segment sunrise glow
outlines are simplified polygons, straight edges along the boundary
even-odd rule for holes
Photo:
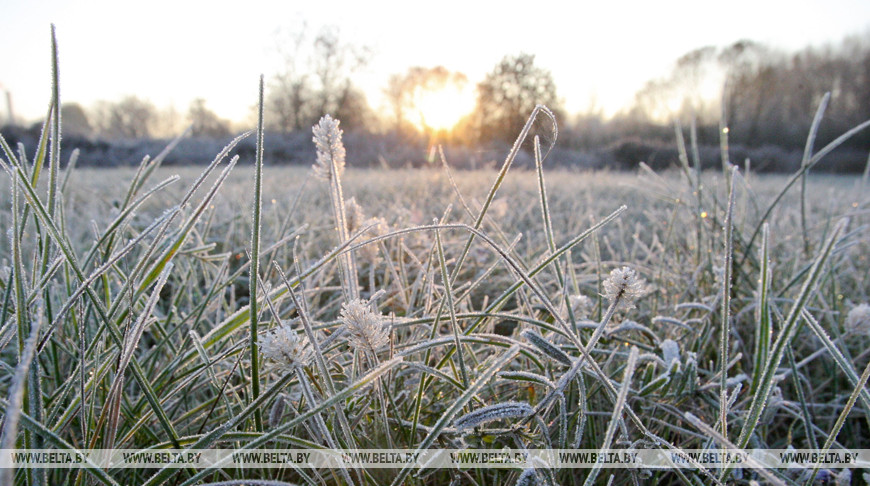
[[[466,115],[474,109],[475,99],[473,89],[466,84],[459,85],[451,83],[441,88],[433,90],[427,89],[421,89],[417,94],[413,109],[414,113],[409,119],[421,130],[448,130],[452,128]]]

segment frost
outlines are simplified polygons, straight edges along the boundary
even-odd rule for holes
[[[295,370],[297,366],[306,366],[313,356],[312,350],[307,337],[301,336],[288,325],[282,325],[267,333],[263,338],[260,347],[263,356],[273,361],[277,367],[283,368],[284,371],[289,372]]]
[[[463,430],[473,428],[488,422],[502,419],[519,418],[527,417],[533,413],[533,409],[528,403],[522,402],[504,402],[481,408],[455,419],[454,426],[457,430]]]
[[[870,305],[865,303],[860,305],[853,307],[848,314],[845,323],[846,330],[853,333],[860,334],[870,334]]]
[[[603,282],[604,292],[604,297],[616,305],[617,309],[621,309],[628,310],[634,308],[633,301],[646,293],[646,286],[644,280],[638,277],[637,273],[631,268],[626,266],[611,271],[608,278]]]
[[[339,317],[348,335],[348,342],[351,347],[375,352],[389,344],[389,324],[385,322],[384,317],[374,312],[369,303],[361,299],[355,299],[343,304]]]
[[[532,344],[548,356],[555,360],[567,365],[571,365],[572,361],[568,355],[536,332],[532,330],[524,330],[521,335]]]
[[[679,344],[670,339],[665,339],[659,346],[662,351],[663,360],[665,363],[667,369],[671,368],[673,361],[680,362],[680,351]]]
[[[324,180],[329,180],[333,178],[333,164],[339,176],[341,175],[344,169],[346,152],[342,140],[342,130],[339,129],[339,121],[334,119],[330,115],[326,115],[321,118],[318,124],[313,127],[313,140],[317,149],[316,163],[312,166],[316,176]]]

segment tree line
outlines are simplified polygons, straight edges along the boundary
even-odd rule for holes
[[[849,36],[838,44],[819,47],[808,47],[796,52],[778,50],[754,41],[743,40],[722,48],[710,46],[692,50],[677,60],[668,76],[648,81],[636,95],[632,106],[612,120],[613,131],[630,131],[646,138],[670,137],[672,121],[677,118],[685,125],[694,121],[699,127],[702,136],[707,143],[717,143],[720,118],[727,120],[730,141],[752,147],[768,145],[787,147],[803,146],[816,110],[827,92],[831,95],[819,135],[819,141],[827,141],[870,118],[870,33],[863,35]],[[870,134],[866,133],[852,139],[850,146],[867,147],[870,142]],[[713,86],[721,96],[704,96],[704,87]]]
[[[730,142],[739,148],[790,151],[802,148],[816,109],[826,93],[831,93],[829,106],[819,132],[819,143],[824,143],[870,117],[870,35],[850,36],[834,46],[810,47],[790,54],[746,39],[725,47],[705,47],[692,50],[676,60],[668,76],[648,81],[636,94],[632,105],[608,118],[597,109],[569,116],[550,71],[536,64],[533,54],[505,55],[475,88],[476,108],[451,129],[429,127],[418,107],[420,93],[468,83],[466,76],[443,67],[411,67],[405,72],[392,75],[383,90],[388,109],[381,113],[376,112],[352,80],[371,61],[371,50],[344,42],[337,28],[327,26],[314,34],[304,25],[276,35],[282,66],[269,79],[265,103],[267,128],[274,133],[306,132],[326,112],[338,118],[346,131],[388,134],[395,140],[413,143],[423,140],[469,147],[511,142],[536,104],[550,106],[560,126],[560,145],[577,151],[608,148],[612,153],[639,151],[637,158],[663,144],[673,144],[675,122],[694,127],[701,145],[717,146],[721,119],[728,123]],[[88,110],[72,102],[61,107],[66,135],[112,140],[171,137],[188,127],[194,137],[221,138],[231,135],[235,127],[208,107],[205,99],[195,99],[182,114],[170,108],[161,110],[143,98],[129,96],[115,102],[100,101]],[[870,150],[870,132],[854,137],[846,146],[857,152]]]

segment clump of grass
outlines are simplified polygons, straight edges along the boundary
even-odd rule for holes
[[[442,151],[444,171],[361,171],[346,166],[339,121],[327,116],[312,130],[318,157],[311,172],[328,184],[303,192],[307,172],[264,165],[261,82],[257,149],[251,171],[237,170],[236,138],[203,170],[179,168],[180,175],[153,182],[165,153],[144,161],[134,170],[92,174],[69,165],[62,174],[59,78],[55,68],[51,102],[41,140],[30,161],[0,138],[8,204],[2,210],[4,271],[0,272],[0,392],[4,423],[0,447],[128,448],[289,447],[354,448],[508,447],[521,450],[571,446],[586,449],[617,447],[702,448],[716,444],[723,447],[867,448],[870,411],[867,322],[867,195],[851,181],[807,174],[831,150],[869,124],[865,122],[815,153],[812,141],[822,115],[814,121],[801,169],[789,178],[739,176],[729,163],[727,139],[722,142],[723,173],[701,173],[693,126],[688,150],[678,125],[679,172],[659,174],[643,168],[639,175],[561,173],[545,179],[548,151],[531,132],[543,119],[550,141],[557,135],[552,112],[537,106],[496,174],[474,171],[454,179]],[[602,482],[599,469],[553,470],[538,464],[516,469],[446,470],[242,470],[220,465],[200,470],[1,470],[3,484],[177,484],[305,481],[350,484],[440,484],[448,481],[510,484]],[[712,471],[699,467],[683,470],[617,470],[607,477],[614,484],[661,482],[795,481],[786,471]],[[535,174],[509,172],[514,159],[527,144],[535,157]],[[788,189],[800,179],[802,190],[795,196]],[[114,213],[99,201],[118,200]]]

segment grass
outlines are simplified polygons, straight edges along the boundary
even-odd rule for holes
[[[864,180],[808,173],[833,147],[815,150],[809,140],[801,170],[790,177],[746,175],[728,165],[727,140],[722,143],[723,172],[698,171],[694,130],[689,130],[689,149],[679,126],[680,161],[674,172],[656,173],[642,166],[637,173],[547,171],[547,151],[536,138],[526,139],[533,122],[552,119],[543,106],[535,112],[498,172],[437,170],[345,170],[339,132],[330,132],[318,181],[311,169],[279,167],[262,158],[262,124],[253,166],[237,166],[233,140],[206,169],[160,167],[161,154],[133,169],[61,169],[61,121],[53,111],[33,156],[3,143],[0,228],[11,237],[0,242],[0,393],[3,409],[3,447],[123,448],[349,448],[510,447],[518,449],[632,447],[870,448],[869,336],[845,325],[847,312],[867,300],[870,287],[870,198]],[[309,482],[322,484],[561,483],[747,483],[754,479],[783,484],[811,484],[816,471],[575,469],[365,470],[243,470],[221,466],[203,470],[0,469],[3,484],[238,484],[245,479],[274,484]],[[264,357],[259,346],[288,325],[309,348],[289,368]],[[532,172],[510,168],[519,148],[532,150],[537,164]],[[387,345],[351,346],[351,342],[380,342],[387,331]],[[350,328],[350,305],[363,324]],[[60,103],[56,68],[52,106]]]

